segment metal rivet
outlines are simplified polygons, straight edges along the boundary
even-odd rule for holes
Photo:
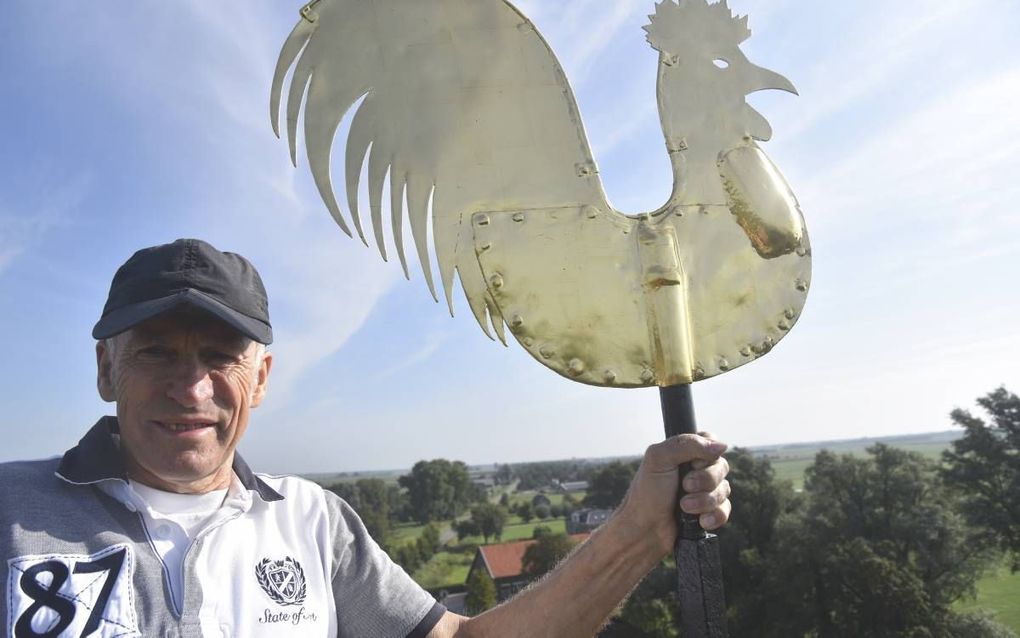
[[[752,353],[752,348],[749,346],[745,346],[741,348],[739,352],[742,356],[746,357],[750,357]]]
[[[489,215],[485,214],[480,214],[475,217],[476,224],[480,226],[485,226],[490,224],[490,219]]]
[[[645,368],[642,372],[640,376],[642,382],[647,383],[651,383],[654,379],[654,374],[651,369]]]
[[[778,322],[777,326],[780,330],[787,331],[790,329],[790,324],[784,319]]]
[[[784,312],[784,316],[788,319],[793,320],[796,315],[795,311],[791,308],[787,308]]]
[[[519,315],[513,315],[510,322],[511,327],[515,328],[519,328],[523,323],[523,318]]]
[[[583,362],[579,358],[571,359],[568,365],[570,373],[574,376],[578,376],[584,372],[585,366]]]
[[[589,219],[593,219],[597,217],[598,212],[596,208],[592,206],[585,206],[584,208],[585,214]]]
[[[795,251],[797,255],[801,257],[805,257],[808,253],[808,249],[804,246],[799,246]]]
[[[492,243],[490,242],[485,242],[487,243],[482,244],[480,248],[482,252],[490,250],[492,247]]]
[[[524,213],[520,212],[518,212],[513,214],[512,218],[514,222],[523,222],[525,218]]]
[[[501,288],[504,284],[504,280],[500,274],[495,274],[490,278],[489,282],[492,287],[496,289]]]
[[[718,368],[723,371],[728,371],[730,368],[730,364],[726,358],[720,358],[718,362]]]
[[[699,365],[693,369],[693,380],[699,380],[705,378],[705,373],[703,368]]]
[[[523,339],[523,344],[527,347],[532,347],[534,343],[534,339],[530,337],[527,337]]]
[[[617,378],[616,372],[610,369],[606,369],[603,373],[603,378],[606,383],[614,383]]]
[[[795,288],[799,291],[803,292],[807,291],[808,287],[808,283],[805,281],[798,278],[795,282]]]
[[[554,356],[556,352],[554,347],[548,345],[544,345],[539,349],[540,354],[543,358],[548,359]]]

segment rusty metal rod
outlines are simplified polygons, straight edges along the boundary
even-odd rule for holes
[[[717,536],[702,529],[697,516],[685,513],[677,507],[678,536],[675,546],[675,556],[678,573],[678,601],[681,635],[685,638],[727,638],[724,592]],[[690,384],[660,387],[660,397],[666,437],[697,432],[696,422]],[[681,477],[691,470],[688,464],[681,467]]]

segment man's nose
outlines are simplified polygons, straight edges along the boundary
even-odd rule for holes
[[[213,386],[208,367],[196,360],[186,360],[178,362],[168,385],[167,395],[179,404],[185,407],[197,407],[203,404],[213,396]]]

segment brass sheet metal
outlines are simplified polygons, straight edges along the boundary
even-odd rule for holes
[[[657,105],[675,185],[669,200],[653,212],[630,217],[614,210],[607,200],[574,96],[560,63],[530,20],[505,0],[312,0],[283,46],[270,92],[271,122],[279,135],[283,108],[292,159],[296,159],[299,120],[303,113],[305,144],[311,173],[329,211],[344,231],[375,242],[384,259],[387,226],[405,273],[409,272],[403,233],[405,213],[426,284],[438,298],[431,256],[439,266],[438,278],[452,313],[454,278],[458,277],[473,315],[487,335],[504,341],[504,325],[540,362],[574,380],[597,385],[628,387],[691,382],[738,367],[770,351],[800,316],[810,279],[810,244],[797,201],[782,176],[756,143],[771,138],[771,126],[744,98],[753,92],[772,88],[796,93],[789,80],[748,60],[739,45],[751,35],[746,16],[734,16],[724,0],[663,0],[654,4],[646,39],[658,55]],[[346,196],[338,198],[331,169],[334,137],[349,110],[353,116],[339,168]],[[367,180],[367,216],[357,193]],[[388,220],[383,218],[382,202],[392,202]]]
[[[689,383],[726,372],[766,354],[788,333],[801,314],[810,282],[810,249],[802,224],[795,250],[765,259],[727,206],[685,207],[670,213],[636,219],[587,206],[479,213],[472,218],[478,261],[492,296],[506,320],[512,334],[535,359],[567,378],[598,386],[635,387]]]

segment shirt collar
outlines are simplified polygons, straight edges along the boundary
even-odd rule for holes
[[[119,424],[114,416],[104,416],[89,430],[76,446],[65,453],[56,472],[57,476],[70,483],[78,485],[88,485],[108,480],[117,480],[126,481],[127,477],[119,444]],[[284,497],[274,490],[254,473],[239,454],[235,452],[232,468],[239,481],[247,490],[256,492],[265,502],[281,501]]]

